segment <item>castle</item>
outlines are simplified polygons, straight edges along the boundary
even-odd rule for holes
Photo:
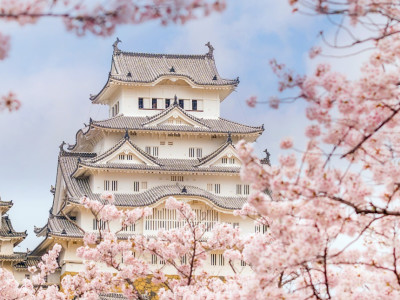
[[[202,55],[160,54],[122,52],[114,42],[110,73],[106,83],[99,93],[90,97],[93,104],[109,106],[109,119],[97,121],[91,119],[86,127],[77,131],[75,144],[67,146],[64,141],[60,147],[55,187],[51,191],[54,196],[48,220],[41,228],[35,228],[35,233],[44,240],[30,253],[14,253],[13,248],[26,237],[26,233],[14,231],[9,219],[5,214],[11,206],[11,202],[0,201],[2,220],[0,231],[1,241],[0,259],[2,266],[12,271],[19,280],[29,276],[27,268],[38,263],[40,256],[47,252],[56,242],[63,248],[59,258],[59,270],[47,278],[49,284],[58,283],[64,274],[74,274],[82,269],[81,261],[76,255],[76,249],[82,245],[83,231],[96,231],[104,225],[96,220],[89,210],[80,203],[79,199],[85,195],[92,199],[100,199],[101,192],[108,191],[114,193],[117,207],[123,209],[147,206],[152,208],[153,214],[129,227],[119,235],[121,239],[134,234],[141,234],[154,237],[159,229],[176,227],[176,216],[164,207],[165,200],[170,196],[190,204],[204,221],[209,231],[218,222],[227,222],[239,227],[242,234],[266,231],[264,227],[254,224],[253,220],[234,216],[233,211],[241,208],[252,187],[240,181],[241,162],[236,153],[235,144],[242,139],[252,143],[264,132],[263,126],[254,127],[241,124],[220,117],[220,105],[235,89],[239,83],[239,79],[224,79],[218,73],[213,54],[214,48],[208,43],[208,52]],[[223,276],[231,272],[224,260],[222,253],[210,253],[206,269],[213,274]],[[149,263],[156,267],[164,263],[155,257],[148,257]],[[244,263],[238,267],[246,268]]]

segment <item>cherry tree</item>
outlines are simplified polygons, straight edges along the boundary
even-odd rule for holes
[[[150,21],[157,20],[163,25],[171,23],[183,24],[200,16],[206,16],[213,12],[222,12],[225,8],[225,0],[219,0],[125,0],[94,1],[82,0],[28,0],[24,1],[10,0],[2,0],[0,4],[0,21],[17,23],[22,26],[34,24],[42,19],[58,19],[65,24],[66,30],[70,31],[79,36],[89,33],[99,36],[109,36],[113,34],[117,26],[125,24],[138,24]],[[4,110],[13,111],[20,109],[21,103],[12,91],[0,98],[0,111]],[[11,45],[10,36],[0,31],[0,61],[5,59],[10,51]]]

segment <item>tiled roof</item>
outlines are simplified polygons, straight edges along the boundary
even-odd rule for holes
[[[25,255],[25,259],[22,261],[14,265],[15,270],[16,269],[23,270],[29,269],[28,268],[33,266],[37,267],[40,261],[41,261],[41,257],[39,256],[26,256],[26,252]]]
[[[15,252],[15,253],[8,255],[0,255],[0,261],[21,261],[26,259],[27,255],[27,253],[25,252]]]
[[[8,216],[2,216],[1,221],[2,222],[0,230],[0,236],[3,237],[17,237],[21,238],[21,240],[25,238],[27,235],[26,231],[24,232],[16,232],[13,227],[11,221]]]
[[[11,208],[13,206],[13,202],[11,201],[2,201],[0,197],[0,207],[7,207]]]
[[[110,79],[126,82],[145,83],[150,83],[165,75],[182,76],[190,79],[193,83],[201,85],[230,86],[238,86],[239,79],[225,79],[220,76],[217,70],[214,58],[212,54],[196,55],[166,54],[157,54],[141,53],[125,52],[120,50],[114,52],[112,58],[112,66],[110,74]]]
[[[40,228],[35,228],[35,233],[39,236],[44,236],[47,234],[49,234],[62,237],[62,236],[69,237],[82,237],[83,233],[76,225],[71,222],[64,216],[60,216],[50,215],[47,223],[44,227]]]
[[[202,158],[199,158],[199,163],[195,165],[197,166],[195,167],[200,166],[211,160],[217,156],[223,151],[227,148],[231,146],[234,148],[234,147],[230,138],[229,136],[228,140],[213,152],[206,156]],[[239,166],[238,169],[240,169]]]
[[[213,194],[195,186],[181,185],[166,185],[162,186],[158,186],[147,190],[141,193],[131,194],[115,194],[115,205],[119,206],[130,207],[148,206],[155,203],[162,198],[173,196],[197,196],[208,199],[217,206],[226,209],[240,209],[246,201],[246,197],[226,197]],[[77,197],[70,198],[70,202],[79,203],[79,198],[85,194],[92,199],[100,200],[100,194],[93,193],[89,190],[83,190],[81,195],[77,195]],[[182,192],[184,186],[186,188],[186,192]]]
[[[77,158],[73,157],[63,156],[59,158],[61,171],[67,186],[68,194],[69,198],[76,199],[73,201],[78,202],[79,198],[85,195],[93,199],[99,199],[100,194],[95,194],[91,191],[88,178],[75,178],[70,175],[75,171],[77,163]],[[139,206],[148,205],[154,203],[163,197],[173,195],[182,195],[181,188],[175,185],[170,185],[166,186],[161,186],[150,189],[146,192],[134,194],[116,194],[116,204],[120,206]],[[237,209],[241,208],[246,199],[245,197],[221,197],[205,191],[197,187],[187,186],[187,195],[201,196],[207,198],[218,206],[229,209]],[[175,164],[178,166],[178,160],[175,160]]]
[[[159,124],[155,126],[143,126],[150,120],[146,117],[138,117],[122,116],[120,115],[112,118],[100,121],[94,121],[91,126],[101,128],[125,130],[127,129],[132,130],[141,130],[146,131],[150,130],[154,131],[167,131],[190,132],[228,133],[237,134],[260,133],[264,130],[264,126],[249,126],[241,124],[221,118],[215,119],[198,119],[207,127],[196,127],[188,125],[173,125]]]

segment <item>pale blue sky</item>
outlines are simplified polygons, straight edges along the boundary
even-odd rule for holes
[[[14,200],[14,206],[9,213],[16,230],[28,230],[28,237],[18,250],[32,249],[40,242],[33,232],[33,225],[42,226],[46,223],[52,200],[50,185],[55,184],[58,148],[62,140],[74,145],[76,133],[91,116],[94,120],[106,118],[104,107],[90,105],[89,94],[99,92],[106,81],[109,70],[112,51],[112,44],[117,36],[122,40],[121,50],[136,52],[203,54],[207,52],[205,42],[210,41],[215,48],[215,58],[220,75],[227,78],[240,77],[241,82],[237,90],[222,103],[222,117],[251,125],[265,124],[266,131],[255,146],[258,152],[268,147],[274,161],[278,156],[280,138],[292,135],[301,143],[305,123],[302,105],[292,105],[276,111],[264,105],[251,109],[246,106],[245,99],[252,95],[256,95],[265,100],[277,93],[277,81],[269,66],[269,59],[275,58],[300,72],[306,71],[308,63],[308,50],[314,42],[322,24],[308,16],[293,15],[285,0],[248,0],[229,2],[227,10],[221,14],[215,14],[210,17],[190,22],[184,26],[171,25],[164,28],[156,22],[133,26],[122,26],[109,39],[91,36],[79,37],[67,32],[59,21],[45,20],[35,25],[22,27],[10,24],[0,23],[0,32],[12,34],[12,47],[9,57],[0,63],[0,96],[10,90],[15,91],[23,103],[21,110],[11,114],[4,112],[0,113],[0,138],[2,142],[0,157],[0,195],[3,200]]]

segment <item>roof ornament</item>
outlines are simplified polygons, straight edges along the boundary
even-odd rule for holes
[[[118,47],[118,43],[123,42],[117,37],[115,42],[114,42],[112,46],[113,46],[113,52],[114,54],[121,51]]]
[[[81,163],[81,158],[79,156],[77,160],[78,164]]]
[[[231,132],[228,132],[228,136],[227,141],[228,144],[232,144]]]
[[[178,106],[177,96],[175,93],[173,106]]]
[[[212,80],[215,81],[217,80],[217,76],[215,74]]]
[[[60,148],[60,152],[64,152],[64,149],[63,148],[66,143],[65,142],[64,140],[59,147]]]
[[[61,233],[61,234],[66,235],[67,233],[64,227]]]
[[[266,156],[267,157],[263,158],[261,161],[260,160],[261,164],[266,164],[270,165],[270,154],[267,148],[262,152],[265,152]]]
[[[93,122],[93,121],[91,117],[90,116],[89,123],[89,127]]]
[[[50,191],[54,196],[56,189],[55,191],[55,187],[52,185],[51,186]]]
[[[127,77],[132,77],[132,76],[131,72],[128,72],[127,75]]]
[[[172,66],[169,71],[173,73],[175,73],[176,72],[173,66]]]
[[[187,192],[186,186],[184,186],[181,191],[181,192],[186,194]]]
[[[124,137],[125,140],[129,140],[130,138],[129,134],[129,130],[126,128],[125,134]]]
[[[205,55],[213,57],[214,47],[210,44],[212,43],[208,42],[204,45],[206,46],[210,49],[209,50],[207,54]]]

